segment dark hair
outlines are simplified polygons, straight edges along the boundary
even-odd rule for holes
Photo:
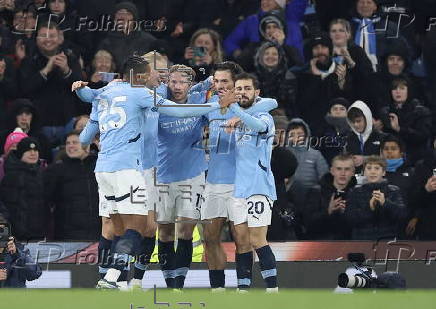
[[[70,132],[66,135],[65,140],[65,141],[71,136],[80,136],[81,132],[78,130],[74,130]]]
[[[239,80],[251,80],[255,89],[255,90],[259,89],[259,82],[256,76],[252,74],[244,72],[243,72],[239,74],[234,78],[235,82]]]
[[[385,159],[379,156],[375,155],[371,155],[371,156],[366,157],[363,163],[363,170],[365,170],[366,166],[369,164],[373,164],[378,165],[382,167],[383,171],[386,171],[387,165],[387,163]]]
[[[410,80],[405,77],[401,77],[401,76],[393,79],[391,83],[391,90],[392,90],[396,89],[399,85],[403,85],[409,88],[410,88]]]
[[[213,76],[217,71],[229,71],[231,74],[233,81],[235,81],[236,76],[239,74],[243,73],[244,71],[240,65],[232,61],[227,61],[223,62],[216,64],[213,72]]]
[[[59,33],[60,29],[58,25],[57,21],[53,20],[48,20],[50,19],[43,18],[43,20],[39,22],[38,20],[37,31],[36,30],[37,34],[42,28],[48,28],[49,30],[56,29]]]
[[[380,146],[380,150],[382,151],[386,143],[390,142],[394,142],[398,144],[399,147],[401,152],[404,153],[405,151],[405,145],[402,140],[398,137],[394,135],[390,134],[383,139]]]
[[[356,119],[360,117],[365,117],[363,113],[359,108],[353,107],[348,111],[347,115],[347,119],[348,118],[350,122],[352,122]]]
[[[302,128],[305,133],[305,136],[307,139],[308,135],[307,129],[306,127],[303,123],[297,122],[293,122],[289,124],[288,128],[288,132],[290,132],[290,131],[295,129]]]
[[[123,77],[129,76],[131,71],[133,71],[133,74],[141,74],[146,73],[150,71],[149,63],[143,58],[139,56],[135,55],[131,56],[129,56],[124,63],[122,69]]]

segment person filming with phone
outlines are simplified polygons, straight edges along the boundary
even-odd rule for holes
[[[42,273],[41,267],[36,263],[33,260],[28,249],[25,249],[23,245],[15,242],[15,238],[11,234],[11,226],[3,215],[0,213],[0,288],[26,288],[26,281],[30,281],[38,279]]]
[[[344,213],[347,206],[346,200],[350,192],[356,186],[356,180],[354,176],[355,170],[352,156],[348,155],[339,155],[333,158],[330,172],[324,175],[317,186],[312,187],[306,196],[306,203],[304,218],[303,217],[307,230],[307,238],[311,240],[344,240],[350,238],[350,229],[345,221]]]

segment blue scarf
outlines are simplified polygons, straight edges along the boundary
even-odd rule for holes
[[[387,162],[387,171],[390,172],[396,172],[397,169],[404,164],[404,158],[399,158],[401,159],[390,159],[386,160]]]
[[[362,19],[356,18],[352,20],[358,24],[355,35],[355,44],[363,48],[365,51],[373,66],[374,71],[376,71],[378,62],[376,52],[377,48],[376,43],[376,34],[375,30],[374,23],[379,21],[379,19],[375,19],[363,18]]]

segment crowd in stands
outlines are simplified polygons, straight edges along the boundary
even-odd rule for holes
[[[280,106],[273,113],[277,134],[272,161],[278,195],[268,236],[271,241],[300,240],[373,240],[384,238],[436,240],[436,109],[436,0],[137,0],[127,1],[105,0],[3,0],[0,5],[0,213],[12,223],[14,236],[18,239],[98,240],[101,228],[98,212],[98,188],[93,172],[98,152],[98,138],[91,147],[82,147],[78,137],[89,118],[90,106],[81,102],[71,90],[71,83],[79,80],[88,81],[91,88],[100,88],[106,84],[105,73],[118,72],[125,58],[135,53],[142,55],[154,49],[165,56],[170,64],[186,64],[195,70],[198,82],[211,76],[215,64],[228,60],[235,61],[259,79],[262,97],[275,98]]]

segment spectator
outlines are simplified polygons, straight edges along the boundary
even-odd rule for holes
[[[12,38],[14,46],[14,59],[17,67],[26,56],[27,55],[32,55],[36,48],[35,39],[36,17],[36,13],[34,10],[30,10],[23,8],[19,8],[21,9],[16,10],[14,15],[12,33]]]
[[[356,184],[356,180],[354,176],[355,169],[352,157],[347,155],[338,155],[333,158],[330,172],[324,175],[318,184],[311,188],[306,197],[304,213],[304,219],[307,230],[307,238],[311,240],[345,240],[350,239],[350,228],[347,223],[344,214],[347,207],[346,201]]]
[[[52,157],[49,142],[41,130],[40,119],[39,114],[31,101],[27,99],[15,99],[11,105],[11,111],[8,118],[9,122],[8,128],[0,133],[0,146],[2,149],[7,137],[15,128],[20,128],[27,136],[35,138],[38,142],[40,147],[40,158],[41,158],[50,162]]]
[[[11,99],[16,96],[18,90],[17,88],[16,71],[11,60],[7,57],[0,56],[0,129],[5,129],[5,125],[7,121],[6,117],[7,113],[6,101]]]
[[[260,42],[259,32],[258,32],[260,20],[262,16],[271,11],[280,9],[285,10],[288,34],[287,32],[286,44],[297,48],[302,54],[302,36],[300,28],[300,22],[302,21],[308,1],[306,0],[294,0],[287,5],[286,4],[286,0],[261,0],[261,7],[259,13],[249,16],[243,20],[224,41],[224,47],[227,55],[237,58],[240,54],[246,43],[251,42]]]
[[[283,12],[279,10],[275,10],[264,15],[260,21],[259,28],[259,33],[260,41],[248,43],[248,44],[242,51],[241,55],[236,58],[236,61],[243,67],[245,71],[250,72],[254,71],[255,67],[254,66],[256,51],[258,54],[258,49],[266,42],[270,42],[274,44],[283,51],[283,55],[289,68],[297,65],[301,66],[303,62],[300,53],[296,48],[287,45],[285,41],[287,32],[286,23],[282,14]]]
[[[297,160],[293,153],[285,147],[286,139],[286,132],[288,125],[288,121],[286,116],[275,116],[274,121],[276,130],[275,141],[276,147],[273,148],[271,162],[271,169],[273,173],[276,187],[277,199],[274,203],[271,224],[268,228],[267,240],[272,241],[296,240],[297,238],[294,229],[297,228],[295,220],[295,208],[287,193],[286,187],[297,168],[298,164]]]
[[[320,152],[311,147],[312,136],[309,126],[301,119],[295,118],[291,120],[288,130],[290,144],[289,148],[298,160],[298,166],[294,175],[292,184],[290,187],[290,193],[294,202],[295,202],[298,213],[302,211],[306,194],[312,187],[318,183],[322,176],[328,172],[328,165]]]
[[[45,197],[47,202],[54,208],[55,228],[54,237],[57,240],[96,240],[99,238],[101,229],[98,211],[98,187],[95,179],[94,170],[97,157],[89,154],[89,146],[83,148],[79,140],[79,131],[73,131],[67,135],[66,142],[66,157],[63,162],[51,165],[45,172],[44,177]]]
[[[407,158],[405,154],[405,147],[402,141],[397,137],[393,135],[388,135],[383,140],[381,146],[381,157],[386,160],[387,164],[386,174],[385,177],[389,184],[399,187],[404,201],[408,211],[408,221],[411,226],[417,215],[414,209],[410,207],[409,199],[411,192],[412,184],[412,180],[414,176],[414,167]],[[401,228],[400,238],[412,236],[411,230],[405,226]]]
[[[16,150],[9,154],[5,166],[5,175],[0,186],[0,194],[7,209],[10,214],[10,221],[14,229],[14,233],[18,240],[43,239],[47,236],[47,226],[49,215],[49,211],[44,204],[42,172],[39,163],[39,147],[38,142],[34,139],[29,137],[22,140],[18,143]]]
[[[344,91],[345,87],[348,83],[348,76],[344,65],[336,65],[332,58],[333,47],[331,39],[326,35],[320,34],[312,37],[305,46],[305,58],[309,60],[309,64],[304,71],[296,73],[297,83],[297,95],[298,109],[303,119],[308,122],[315,136],[320,135],[323,127],[324,117],[328,110],[328,103],[331,99],[345,96]],[[315,109],[318,112],[314,113]]]
[[[98,72],[115,73],[116,71],[116,65],[113,57],[108,51],[104,50],[98,50],[94,56],[89,73],[90,77],[89,79],[91,83],[87,85],[91,88],[95,88],[97,89],[102,87],[107,84],[103,80],[103,76]]]
[[[51,144],[52,148],[58,145],[63,139],[65,132],[65,127],[71,120],[75,113],[75,107],[73,104],[73,97],[71,93],[71,86],[72,82],[81,79],[81,69],[78,61],[75,55],[70,50],[61,48],[61,43],[60,30],[53,24],[41,26],[37,31],[38,35],[36,41],[37,49],[33,55],[26,56],[23,60],[20,67],[20,84],[22,92],[25,97],[31,98],[38,109],[42,118],[43,132]]]
[[[345,215],[349,224],[352,228],[352,240],[377,240],[383,238],[394,238],[399,236],[399,229],[406,218],[406,208],[403,201],[401,191],[397,186],[389,185],[387,181],[383,180],[386,170],[386,161],[378,156],[370,156],[365,159],[363,168],[367,183],[357,187],[350,193],[345,211]]]
[[[198,30],[192,35],[189,46],[185,48],[184,61],[188,66],[193,68],[196,73],[196,77],[198,81],[202,81],[211,75],[213,65],[222,62],[224,54],[222,48],[220,35],[215,31],[207,28],[203,28]]]
[[[380,114],[383,120],[384,132],[397,135],[405,142],[409,161],[413,164],[424,157],[431,137],[432,129],[432,123],[431,112],[425,107],[415,98],[411,84],[409,79],[400,76],[392,81],[391,86],[391,99],[389,105],[382,109]]]
[[[373,72],[372,65],[365,52],[361,47],[356,45],[351,39],[351,25],[347,20],[341,19],[335,19],[330,24],[329,30],[331,39],[333,44],[333,55],[336,62],[345,64],[347,69],[347,74],[352,78],[352,89],[354,97],[349,99],[367,98],[367,89],[368,81]]]
[[[98,49],[108,50],[114,57],[115,62],[117,66],[117,71],[120,71],[122,65],[127,57],[131,55],[135,52],[140,55],[144,54],[151,50],[151,44],[155,39],[152,35],[134,27],[137,27],[138,15],[137,8],[133,3],[125,1],[120,3],[115,6],[114,15],[114,19],[117,31],[110,31],[105,39],[101,43]]]
[[[286,58],[283,49],[279,46],[272,42],[266,42],[261,45],[255,57],[255,62],[256,74],[260,83],[260,88],[262,96],[276,99],[278,101],[279,107],[285,110],[288,117],[290,119],[298,114],[296,104],[295,75],[291,72],[287,72],[288,67]]]
[[[34,261],[30,254],[29,250],[24,248],[23,244],[16,243],[14,237],[10,237],[5,247],[0,247],[0,260],[4,261],[4,268],[0,269],[0,287],[9,288],[26,288],[26,281],[32,281],[37,279],[42,275],[42,270],[39,264]],[[0,227],[5,227],[8,223],[4,217],[0,215]]]
[[[28,136],[27,134],[23,132],[21,128],[16,128],[13,132],[8,135],[5,140],[4,147],[2,147],[4,151],[0,158],[0,183],[4,176],[4,166],[10,151],[15,150],[16,150],[17,145],[20,141]]]
[[[349,154],[353,155],[354,163],[357,171],[360,172],[365,156],[376,155],[380,155],[380,145],[383,137],[384,136],[373,129],[373,120],[371,111],[365,103],[361,101],[357,101],[351,105],[347,113],[347,119],[352,131],[349,133],[345,150]]]
[[[411,199],[412,206],[416,215],[409,223],[407,227],[407,231],[409,235],[416,235],[419,240],[436,240],[436,231],[435,227],[436,217],[436,175],[435,171],[436,167],[436,139],[434,140],[433,146],[434,148],[432,152],[416,165],[415,176],[413,181],[413,185]]]
[[[347,110],[351,103],[347,99],[339,97],[334,99],[329,102],[330,108],[328,113],[326,114],[325,119],[326,124],[318,145],[319,149],[329,165],[330,165],[334,157],[344,152],[346,144],[347,137],[350,131],[350,127],[347,121]]]
[[[388,38],[397,38],[401,40],[407,45],[407,41],[402,37],[399,38],[399,29],[398,24],[389,19],[389,16],[382,16],[380,13],[378,4],[379,0],[357,0],[356,3],[355,10],[352,15],[352,24],[353,32],[355,35],[354,39],[356,44],[364,49],[373,66],[374,71],[377,71],[380,57],[384,55],[389,44]]]

